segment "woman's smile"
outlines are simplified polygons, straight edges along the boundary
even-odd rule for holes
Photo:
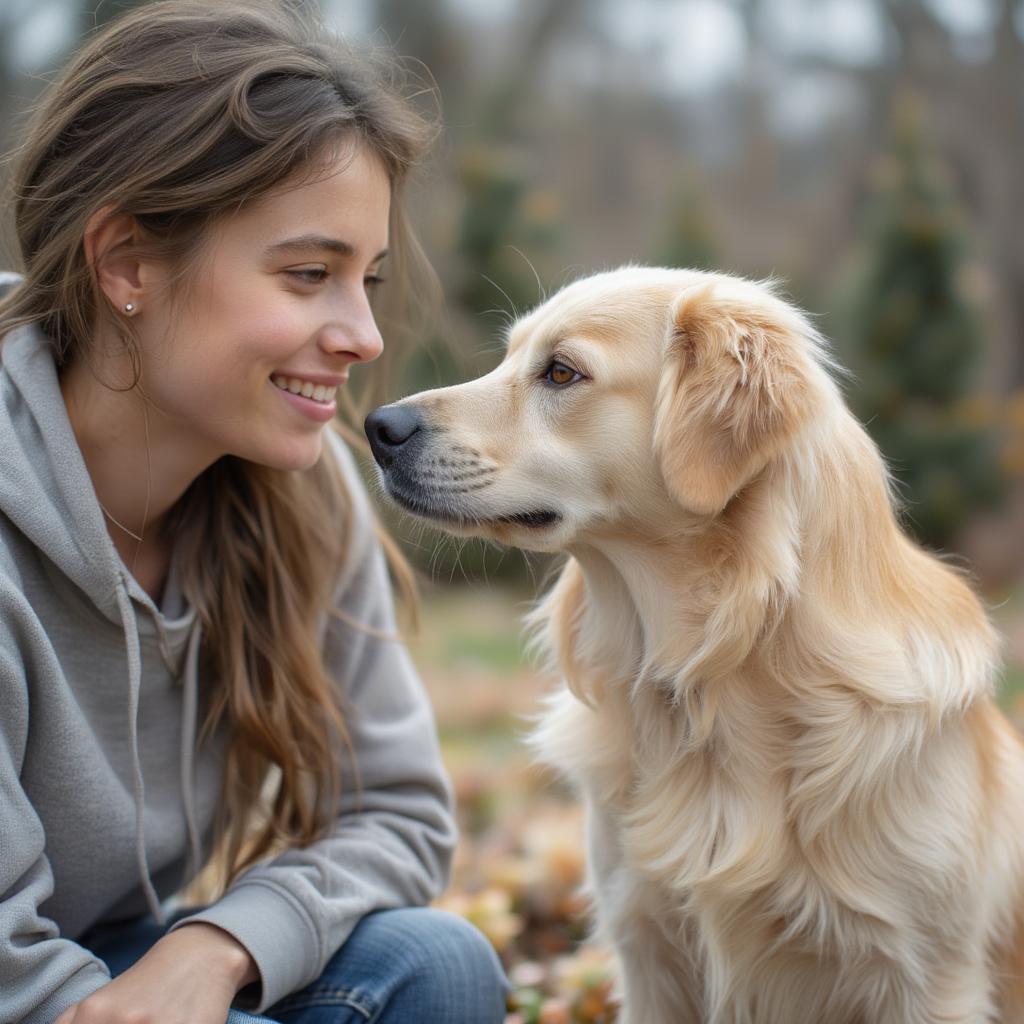
[[[299,377],[280,374],[272,376],[272,382],[280,389],[320,402],[333,401],[339,385],[344,383],[344,379],[338,378],[336,383],[327,384],[304,377]]]
[[[330,388],[297,378],[286,378],[282,376],[275,376],[271,382],[278,393],[293,409],[317,423],[326,423],[334,417],[337,408],[335,398],[337,390],[336,386]]]

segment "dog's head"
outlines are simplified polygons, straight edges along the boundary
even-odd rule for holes
[[[421,393],[371,412],[365,426],[386,492],[403,508],[459,534],[488,537],[533,550],[563,550],[572,544],[622,529],[659,531],[679,522],[681,510],[696,521],[717,514],[773,461],[824,405],[822,391],[829,386],[816,333],[801,315],[763,286],[731,277],[688,271],[632,267],[576,281],[512,326],[505,358],[492,373],[461,385]]]

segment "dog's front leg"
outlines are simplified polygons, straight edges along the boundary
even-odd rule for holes
[[[622,852],[618,830],[604,811],[588,801],[587,815],[589,888],[594,897],[598,938],[615,950],[619,972],[619,988],[622,1005],[619,1024],[699,1024],[703,1021],[698,971],[693,960],[694,947],[686,940],[681,921],[668,918],[670,902],[668,894],[633,870]]]

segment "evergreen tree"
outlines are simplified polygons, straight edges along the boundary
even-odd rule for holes
[[[879,163],[865,221],[862,266],[853,291],[847,330],[847,358],[858,379],[851,391],[851,402],[885,455],[904,499],[908,526],[925,543],[934,547],[947,547],[972,511],[992,504],[1002,491],[993,434],[975,413],[981,404],[970,390],[984,355],[987,340],[969,254],[968,235],[939,161],[930,147],[921,106],[906,98],[897,109],[889,154]]]

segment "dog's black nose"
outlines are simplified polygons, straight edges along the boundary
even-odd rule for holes
[[[400,448],[422,428],[423,422],[419,412],[408,406],[392,405],[377,408],[366,417],[364,429],[377,463],[383,468],[388,468]]]

